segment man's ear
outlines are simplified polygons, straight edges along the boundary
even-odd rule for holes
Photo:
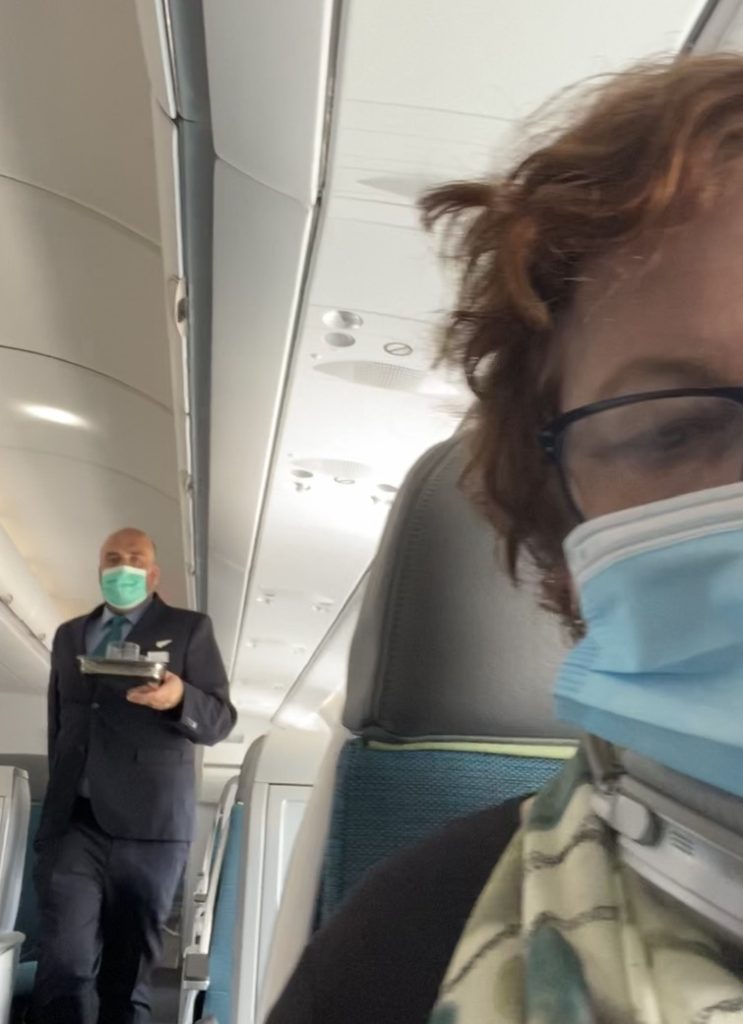
[[[156,565],[150,570],[149,577],[150,592],[154,592],[159,586],[161,574],[159,566]]]

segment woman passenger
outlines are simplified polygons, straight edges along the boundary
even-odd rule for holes
[[[583,728],[642,753],[737,796],[743,796],[743,687],[732,685],[743,664],[743,57],[722,54],[640,66],[599,85],[569,123],[502,177],[447,185],[422,200],[425,225],[445,224],[461,270],[456,308],[447,321],[445,352],[465,370],[477,399],[470,475],[507,547],[512,570],[526,553],[541,571],[545,603],[581,640],[560,674],[558,710]],[[485,1024],[611,1022],[743,1021],[743,979],[729,950],[682,906],[665,902],[623,868],[608,828],[593,813],[585,757],[581,754],[527,810],[512,802],[458,822],[374,871],[309,946],[267,1024]]]

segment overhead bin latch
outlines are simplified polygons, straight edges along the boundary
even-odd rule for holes
[[[187,281],[185,277],[171,279],[174,285],[173,296],[173,317],[176,328],[181,337],[185,339],[187,333],[188,317],[189,312],[188,305],[188,298]]]

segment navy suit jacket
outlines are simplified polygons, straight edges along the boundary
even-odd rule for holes
[[[228,680],[208,616],[169,606],[156,596],[127,638],[143,651],[168,650],[168,669],[181,677],[186,688],[181,706],[165,713],[127,702],[126,691],[142,680],[82,675],[76,658],[85,652],[86,626],[93,617],[102,613],[102,605],[89,615],[69,621],[59,628],[53,643],[48,701],[49,781],[38,836],[39,842],[62,834],[67,828],[83,774],[88,779],[92,809],[101,828],[112,836],[125,839],[190,841],[193,831],[195,804],[195,744],[212,745],[226,738],[235,723],[236,713],[229,699]]]

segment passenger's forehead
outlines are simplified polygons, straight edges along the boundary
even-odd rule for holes
[[[585,282],[578,287],[575,304],[563,326],[559,342],[559,370],[563,410],[622,393],[688,384],[743,383],[743,187],[737,187],[705,212],[683,226],[643,238],[620,253],[608,256],[586,269]]]

